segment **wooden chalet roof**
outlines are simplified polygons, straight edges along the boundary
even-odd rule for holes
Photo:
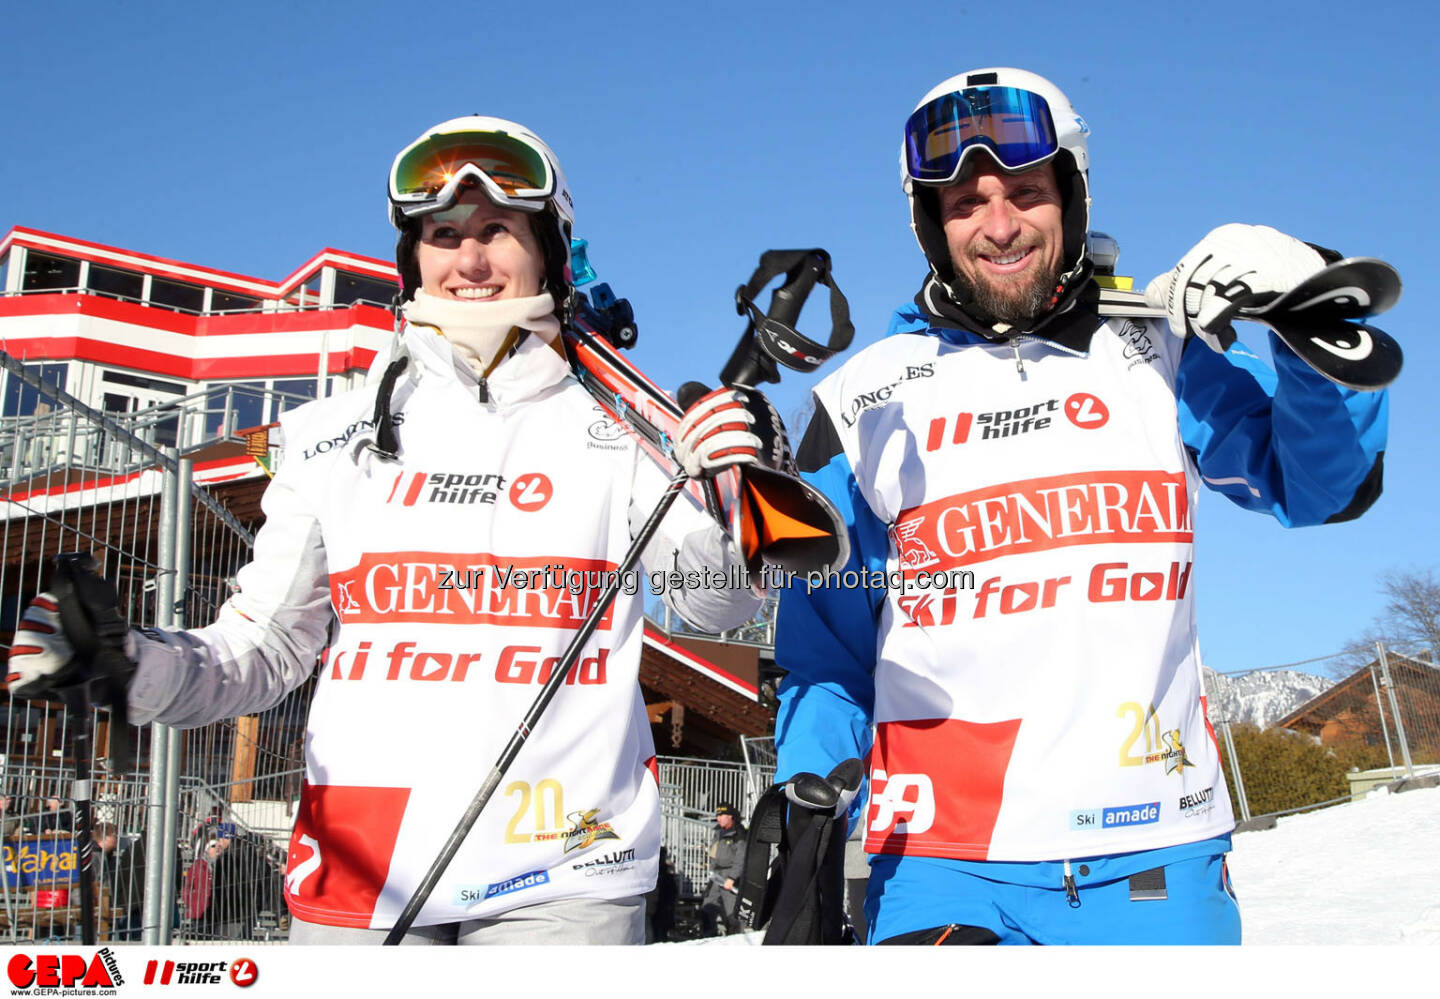
[[[1378,659],[1370,662],[1303,704],[1275,723],[1276,727],[1309,729],[1316,727],[1355,705],[1357,700],[1368,701],[1374,698],[1372,671],[1378,669]],[[1397,686],[1419,685],[1432,689],[1440,680],[1440,670],[1434,664],[1395,652],[1387,652],[1387,661],[1392,681]]]

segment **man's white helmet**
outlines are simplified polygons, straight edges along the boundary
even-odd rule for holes
[[[1048,108],[1055,148],[1050,154],[1017,166],[1006,165],[992,143],[984,139],[960,146],[955,174],[947,179],[932,180],[918,179],[912,174],[910,129],[902,140],[899,161],[902,187],[911,206],[912,228],[937,280],[948,287],[955,275],[939,214],[938,188],[965,177],[976,155],[989,155],[1005,172],[1018,173],[1053,160],[1063,203],[1064,253],[1068,279],[1085,259],[1090,200],[1088,180],[1088,127],[1059,87],[1035,73],[1008,67],[976,69],[948,78],[930,90],[916,105],[911,123],[922,109],[949,95],[991,88],[1011,88],[1039,96]]]

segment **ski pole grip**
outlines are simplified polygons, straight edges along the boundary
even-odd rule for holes
[[[779,382],[778,365],[808,373],[849,345],[854,330],[849,321],[848,304],[831,279],[829,254],[821,248],[805,250],[772,250],[764,252],[754,276],[735,293],[738,314],[750,313],[751,321],[739,345],[720,375],[724,384],[751,387],[763,382]],[[817,283],[830,286],[832,327],[829,344],[820,344],[794,329],[805,302]],[[787,281],[773,293],[768,313],[761,313],[753,299],[768,282],[782,272]]]
[[[794,277],[772,293],[770,307],[765,315],[771,320],[793,328],[798,320],[805,302],[820,277],[828,267],[828,259],[811,250],[802,261]]]

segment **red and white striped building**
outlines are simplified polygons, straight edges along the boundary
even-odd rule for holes
[[[4,275],[4,297],[0,299],[0,346],[46,380],[100,411],[121,416],[223,386],[254,390],[230,393],[233,429],[273,422],[278,407],[315,397],[323,380],[326,395],[359,384],[377,350],[394,332],[389,306],[395,290],[395,269],[384,261],[331,249],[322,250],[279,281],[270,281],[15,226],[0,241],[0,269]],[[0,397],[4,417],[26,416],[26,392],[18,379],[7,378]],[[264,389],[291,397],[264,405]]]

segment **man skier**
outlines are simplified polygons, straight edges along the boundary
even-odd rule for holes
[[[1358,517],[1380,494],[1386,394],[1350,392],[1319,376],[1272,335],[1275,372],[1237,344],[1228,320],[1241,296],[1283,293],[1339,256],[1264,227],[1232,224],[1213,231],[1146,293],[1169,321],[1104,316],[1089,254],[1088,129],[1058,87],[1033,73],[998,67],[952,76],[927,94],[907,121],[900,162],[914,230],[931,269],[914,301],[894,313],[888,334],[815,387],[815,415],[796,457],[807,478],[833,501],[849,524],[852,569],[904,572],[904,589],[790,588],[780,600],[776,661],[785,669],[777,725],[778,775],[826,774],[845,758],[866,758],[868,805],[861,813],[871,865],[866,911],[873,943],[1239,943],[1241,921],[1223,864],[1234,825],[1215,739],[1206,722],[1195,622],[1192,521],[1200,483],[1292,527]],[[952,576],[927,589],[922,578],[943,570]]]

